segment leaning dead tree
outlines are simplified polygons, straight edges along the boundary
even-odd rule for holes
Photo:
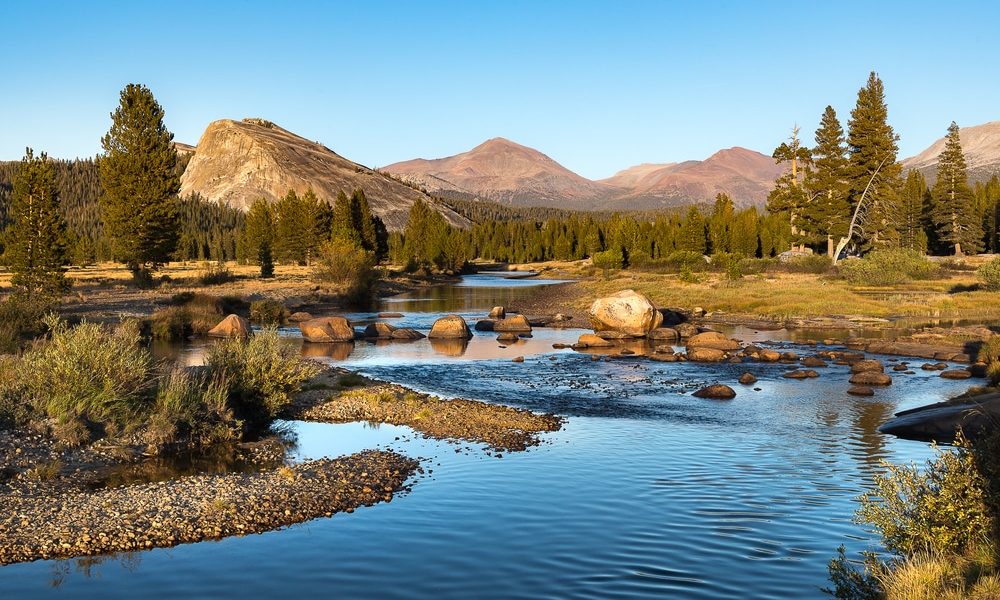
[[[873,173],[862,194],[856,206],[851,219],[848,231],[845,236],[841,238],[836,246],[834,254],[832,258],[833,264],[836,265],[842,252],[856,235],[863,234],[865,230],[867,222],[867,218],[870,206],[866,202],[868,194],[881,169],[884,165],[887,159],[883,159]]]

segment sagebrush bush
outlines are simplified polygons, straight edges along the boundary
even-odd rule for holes
[[[144,437],[146,441],[156,446],[162,446],[182,438],[194,444],[203,445],[233,440],[238,437],[240,424],[235,420],[229,406],[230,384],[224,375],[195,374],[189,369],[175,368],[161,377]]]
[[[220,340],[209,351],[206,364],[215,375],[223,377],[231,383],[231,405],[247,419],[262,422],[275,418],[301,388],[302,384],[322,369],[318,363],[302,358],[299,349],[284,342],[274,328],[265,328],[247,340],[233,339]]]
[[[15,352],[22,348],[27,340],[44,332],[43,316],[54,307],[48,299],[37,299],[21,294],[13,294],[0,302],[0,353],[8,353]]]
[[[112,328],[94,323],[83,323],[70,329],[63,321],[50,320],[51,339],[37,344],[26,352],[15,368],[26,400],[31,403],[34,413],[58,420],[71,420],[112,425],[125,429],[141,424],[143,415],[148,413],[150,391],[154,383],[154,365],[150,353],[140,345],[140,331],[136,321],[125,321]]]
[[[326,242],[319,250],[312,271],[312,278],[319,282],[336,286],[347,302],[362,305],[370,302],[379,276],[374,253],[363,249],[353,242],[337,238]]]
[[[784,269],[790,272],[818,274],[822,274],[828,272],[832,267],[832,262],[831,258],[823,254],[812,254],[814,255],[793,257],[783,263]]]
[[[267,299],[252,302],[250,306],[250,320],[261,325],[281,325],[285,323],[289,315],[287,308],[282,303],[275,300]]]
[[[205,269],[199,276],[198,280],[203,285],[217,285],[232,282],[235,278],[231,270],[223,262],[214,262],[206,265]]]
[[[995,258],[979,267],[977,271],[978,276],[984,288],[989,291],[1000,291],[1000,257]]]
[[[940,276],[940,267],[918,251],[903,249],[873,251],[861,259],[848,260],[840,263],[839,270],[842,276],[852,284],[870,286],[890,286],[913,280],[931,279]]]

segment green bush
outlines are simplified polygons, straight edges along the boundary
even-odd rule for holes
[[[1000,291],[1000,257],[995,258],[979,267],[977,273],[985,289],[989,291]]]
[[[289,315],[287,308],[282,303],[275,300],[266,299],[252,302],[250,306],[250,320],[261,325],[272,325],[279,326],[284,324]]]
[[[358,305],[364,305],[370,302],[379,276],[374,253],[360,248],[357,244],[337,238],[326,242],[320,249],[312,271],[313,280],[337,286],[340,292],[347,302]]]
[[[169,307],[154,312],[150,319],[151,334],[154,339],[176,341],[185,339],[193,335],[203,335],[219,323],[222,317],[228,314],[244,312],[246,304],[242,299],[230,296],[219,297],[203,293],[183,292],[173,296]]]
[[[230,383],[222,376],[209,376],[203,373],[197,374],[187,369],[176,368],[161,377],[144,436],[145,440],[155,446],[163,446],[181,439],[196,445],[204,445],[236,439],[239,434],[240,423],[234,419],[229,407]]]
[[[54,308],[51,303],[45,300],[36,300],[21,294],[14,294],[0,302],[0,353],[7,353],[16,352],[21,349],[27,340],[42,333],[45,328],[42,321],[46,312]]]
[[[593,255],[592,260],[593,266],[606,271],[623,269],[624,263],[624,257],[621,250],[610,249],[602,252],[598,252]]]
[[[914,250],[895,249],[891,250],[876,250],[861,259],[848,260],[840,263],[840,274],[852,284],[868,286],[892,286],[912,280],[932,279],[940,275],[939,265],[930,261],[921,253]]]
[[[299,349],[284,342],[274,328],[266,328],[245,341],[235,338],[219,341],[209,350],[206,363],[214,375],[222,377],[231,383],[231,406],[242,416],[253,422],[267,422],[276,417],[291,400],[292,396],[300,390],[303,383],[321,370],[320,364],[302,358]]]
[[[822,274],[828,272],[832,267],[832,261],[830,257],[822,254],[812,254],[814,255],[793,257],[783,264],[785,269],[790,272],[797,273],[801,273]]]
[[[981,465],[971,445],[959,435],[955,450],[939,450],[935,459],[927,462],[923,471],[915,465],[902,466],[885,463],[887,471],[874,477],[875,489],[860,496],[857,521],[872,525],[881,536],[884,547],[903,556],[913,556],[924,551],[939,554],[961,554],[972,549],[977,542],[987,538],[993,531],[993,518],[990,512],[987,481],[980,469]]]
[[[209,263],[201,274],[198,279],[202,285],[217,285],[232,282],[235,278],[233,274],[224,263],[220,262]]]
[[[133,429],[142,423],[150,402],[149,394],[154,385],[154,365],[150,353],[140,345],[139,327],[135,321],[125,321],[113,328],[93,323],[84,323],[72,328],[54,319],[47,322],[51,329],[51,339],[38,343],[23,356],[16,368],[23,398],[31,404],[34,416],[47,416],[58,421],[99,424],[116,429]]]

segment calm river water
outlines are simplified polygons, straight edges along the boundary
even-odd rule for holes
[[[846,367],[822,368],[822,378],[802,381],[779,378],[785,365],[694,365],[629,359],[591,361],[589,355],[551,349],[551,343],[575,341],[581,330],[536,329],[534,338],[501,350],[493,334],[478,333],[468,345],[432,345],[429,340],[381,345],[363,343],[336,349],[306,349],[335,363],[447,397],[459,396],[567,415],[565,429],[545,436],[542,446],[496,459],[474,445],[424,441],[405,427],[289,423],[297,438],[292,459],[333,456],[373,447],[392,448],[423,459],[428,473],[415,481],[412,491],[388,503],[263,534],[105,558],[40,562],[0,567],[0,598],[376,598],[816,598],[826,583],[826,565],[841,543],[852,553],[875,548],[873,536],[851,521],[856,499],[882,460],[923,460],[931,455],[928,445],[881,436],[875,429],[894,411],[944,399],[967,387],[924,372],[896,376],[894,385],[870,398],[848,397]],[[388,300],[381,309],[405,313],[393,323],[425,329],[444,312],[458,312],[473,321],[496,303],[516,306],[519,297],[545,281],[472,276],[461,283]],[[711,382],[732,382],[748,368],[758,375],[760,392],[740,386],[735,400],[722,402],[693,398],[689,392]],[[788,332],[733,331],[737,338],[788,340]],[[180,349],[180,360],[197,363],[201,348]],[[372,314],[350,315],[362,325]],[[523,364],[509,362],[516,355],[526,356]]]

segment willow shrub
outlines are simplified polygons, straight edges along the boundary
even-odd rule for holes
[[[363,249],[351,241],[335,238],[323,244],[318,253],[312,269],[312,277],[315,281],[336,286],[345,300],[352,304],[363,305],[370,302],[379,276],[374,253]]]
[[[1000,257],[995,258],[979,267],[977,273],[984,288],[989,291],[1000,291]]]
[[[940,267],[918,251],[906,249],[874,250],[863,258],[847,260],[839,264],[839,272],[849,282],[856,285],[873,286],[890,286],[914,280],[923,280],[937,278],[940,274]]]
[[[290,403],[293,395],[301,390],[302,384],[321,370],[320,364],[303,358],[298,348],[283,342],[275,328],[266,328],[245,340],[234,338],[219,341],[209,351],[206,364],[215,376],[223,377],[230,382],[230,405],[241,416],[254,423],[266,423],[278,416],[281,410]]]

